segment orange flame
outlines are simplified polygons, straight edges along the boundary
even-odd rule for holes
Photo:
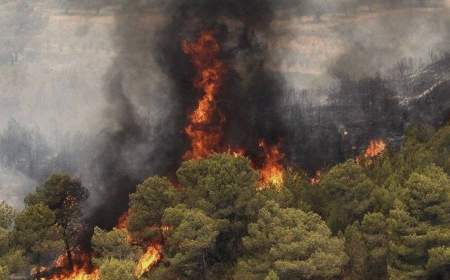
[[[90,259],[90,255],[82,252],[73,252],[73,260],[76,264],[74,265],[73,269],[69,270],[67,269],[68,265],[67,255],[62,255],[57,258],[54,262],[53,266],[57,268],[61,269],[62,272],[52,275],[48,280],[100,280],[100,273],[98,269],[92,269]]]
[[[57,275],[53,275],[50,279],[51,280],[100,280],[100,273],[98,269],[96,269],[91,272],[88,271],[82,268],[75,268],[72,272],[64,274]]]
[[[320,183],[321,179],[321,173],[320,171],[316,171],[316,172],[315,176],[310,179],[310,184],[312,185],[316,185]]]
[[[151,244],[147,249],[144,255],[140,258],[136,267],[135,274],[137,278],[143,277],[142,276],[142,275],[150,270],[160,261],[162,257],[160,244]]]
[[[129,214],[128,211],[127,211],[119,217],[116,227],[118,229],[127,229],[128,223]]]
[[[264,186],[265,185],[271,184],[279,188],[283,183],[284,168],[281,162],[284,158],[284,154],[280,150],[279,145],[268,146],[263,139],[259,143],[259,147],[264,150],[265,158],[264,162],[260,170],[261,177],[260,184]]]
[[[212,31],[203,31],[200,35],[196,42],[192,42],[182,41],[182,48],[184,53],[191,56],[192,63],[197,70],[197,74],[194,81],[194,87],[201,91],[203,95],[194,111],[189,117],[189,123],[185,129],[185,131],[191,142],[191,149],[185,153],[184,159],[201,159],[217,151],[223,135],[223,124],[226,118],[216,109],[216,97],[222,84],[223,76],[225,72],[225,66],[223,62],[217,58],[220,51],[220,47]]]
[[[371,140],[368,147],[365,152],[364,155],[365,158],[373,158],[381,154],[385,151],[386,147],[386,143],[381,139],[374,139],[376,140]]]

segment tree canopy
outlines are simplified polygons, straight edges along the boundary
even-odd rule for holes
[[[359,280],[398,279],[418,280],[431,279],[450,279],[450,182],[448,162],[449,126],[436,131],[411,127],[402,145],[398,150],[389,150],[371,159],[349,160],[321,170],[321,174],[312,180],[306,172],[292,168],[285,172],[282,187],[274,189],[258,189],[258,173],[247,158],[226,154],[216,154],[204,159],[183,162],[176,173],[176,180],[158,176],[149,177],[139,185],[130,197],[127,227],[109,229],[93,228],[89,246],[92,262],[102,279],[159,279],[163,280],[218,279],[276,280],[293,279],[323,280],[328,279]],[[0,279],[6,275],[28,271],[33,267],[46,265],[62,254],[69,255],[80,243],[79,234],[85,226],[81,214],[88,192],[78,180],[66,175],[57,174],[51,176],[25,199],[25,209],[15,210],[4,202],[0,202]],[[144,257],[148,266],[138,270]]]

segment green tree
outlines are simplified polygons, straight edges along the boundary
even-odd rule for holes
[[[396,201],[396,207],[391,211],[388,219],[390,240],[389,253],[390,277],[398,279],[420,279],[434,277],[438,274],[443,277],[448,274],[448,264],[440,261],[445,260],[445,251],[450,245],[450,182],[448,177],[441,168],[431,165],[413,172],[405,184],[403,191],[399,197],[400,201]]]
[[[350,258],[349,266],[350,272],[348,279],[374,280],[387,278],[387,249],[388,245],[387,228],[387,224],[386,219],[382,213],[370,213],[365,215],[361,223],[357,222],[351,226],[347,227],[345,234],[346,244],[346,251]]]
[[[398,183],[403,184],[415,170],[426,167],[433,163],[433,155],[429,148],[426,145],[429,138],[429,134],[428,129],[415,126],[412,126],[407,129],[404,142],[400,151],[392,159],[392,165],[395,166],[395,171],[390,175],[396,177]]]
[[[48,254],[60,251],[63,248],[61,240],[62,237],[60,228],[56,224],[56,218],[54,212],[52,211],[46,206],[41,203],[26,207],[21,213],[19,213],[15,221],[15,226],[12,235],[14,239],[14,243],[20,248],[26,251],[25,252],[31,256],[31,260],[33,264],[41,264],[43,257],[48,256]]]
[[[405,192],[403,200],[411,214],[420,221],[425,221],[432,224],[450,224],[450,180],[448,176],[441,168],[431,165],[420,171],[412,173],[405,185]]]
[[[246,253],[239,261],[238,267],[235,277],[239,279],[264,279],[272,269],[278,275],[279,279],[332,279],[340,275],[347,260],[347,256],[344,252],[344,241],[336,237],[332,237],[331,232],[325,223],[317,214],[304,212],[301,210],[289,208],[283,209],[273,202],[269,202],[259,213],[257,222],[249,225],[249,235],[243,238],[243,242]]]
[[[427,228],[425,224],[419,222],[407,212],[404,204],[397,200],[394,207],[390,212],[388,219],[389,249],[388,264],[388,269],[389,279],[397,279],[401,280],[412,279],[423,279],[425,275],[426,249],[426,238]]]
[[[246,232],[247,224],[255,219],[257,211],[262,205],[262,195],[257,193],[257,185],[258,175],[252,168],[248,159],[241,157],[237,157],[227,154],[217,154],[203,160],[184,162],[177,172],[177,177],[180,183],[185,189],[186,195],[184,203],[190,208],[196,208],[204,211],[206,215],[217,220],[226,220],[229,226],[221,228],[218,245],[218,251],[222,253],[218,257],[222,263],[233,261],[239,253],[241,238]]]
[[[367,275],[366,280],[386,279],[387,275],[387,249],[388,245],[387,228],[387,224],[386,219],[382,213],[370,213],[365,215],[361,224],[361,228],[368,254],[367,259]]]
[[[439,279],[439,277],[437,276],[441,276],[440,280],[441,279],[450,279],[450,246],[443,246],[439,247],[436,247],[429,250],[428,253],[429,258],[426,266],[427,274],[434,279]]]
[[[363,167],[351,160],[334,167],[322,177],[321,181],[318,187],[321,194],[322,201],[313,208],[324,217],[333,232],[344,231],[346,227],[354,222],[362,219],[365,213],[375,209],[380,206],[375,205],[372,195],[373,191],[378,188],[369,177],[365,174]]]
[[[279,278],[277,274],[272,270],[270,270],[266,278],[263,279],[266,280],[279,280]]]
[[[3,201],[1,202],[0,203],[0,228],[7,229],[9,229],[11,226],[14,220],[16,213],[14,209],[5,202]]]
[[[345,233],[345,250],[349,258],[347,270],[348,270],[346,277],[343,279],[352,280],[364,280],[367,274],[367,260],[368,254],[363,234],[360,229],[360,225],[359,222],[355,222],[354,224],[347,227]]]
[[[166,261],[170,263],[170,271],[183,279],[215,279],[208,277],[208,269],[212,262],[209,258],[214,251],[217,237],[219,233],[220,222],[209,217],[202,211],[198,209],[187,209],[184,205],[180,205],[175,208],[169,208],[165,211],[163,220],[166,224],[170,224],[173,228],[169,232],[166,248]]]
[[[434,135],[433,135],[428,144],[429,144],[430,150],[433,156],[433,159],[435,163],[444,169],[447,174],[450,174],[450,124],[438,130]]]
[[[106,231],[96,227],[94,229],[94,233],[91,240],[92,247],[94,251],[98,257],[100,262],[106,259],[112,258],[120,260],[136,260],[138,255],[141,253],[139,247],[129,244],[129,237],[127,231],[124,229],[117,229],[115,228],[111,231]]]
[[[139,240],[154,239],[163,239],[162,227],[163,225],[162,219],[165,209],[176,205],[179,195],[177,191],[167,178],[157,177],[150,177],[137,187],[136,192],[130,195],[130,205],[129,212],[128,229],[133,236],[135,238]]]
[[[13,208],[4,202],[1,202],[0,205],[0,256],[3,256],[8,250],[9,252],[10,241],[10,237],[9,233],[12,225],[15,214],[15,212]]]
[[[7,267],[5,266],[0,265],[0,280],[8,280],[9,278],[9,271]]]
[[[102,280],[133,280],[137,279],[134,274],[135,263],[130,260],[120,260],[113,258],[111,258],[104,261],[100,267],[100,276]]]
[[[13,234],[11,234],[12,226],[16,211],[11,207],[4,202],[0,202],[0,266],[6,269],[10,273],[14,273],[19,271],[23,269],[28,265],[25,259],[23,250],[17,248],[13,242]]]
[[[37,187],[36,192],[29,195],[25,198],[26,205],[30,206],[38,204],[44,204],[51,210],[52,210],[55,216],[55,223],[61,228],[62,240],[64,241],[65,249],[68,259],[68,263],[71,268],[73,266],[72,253],[73,247],[77,245],[82,230],[81,215],[81,209],[80,204],[88,198],[88,190],[82,186],[80,181],[63,174],[57,174],[49,177],[43,185]]]
[[[24,254],[24,251],[19,249],[11,248],[12,249],[4,254],[0,255],[0,266],[3,266],[7,268],[10,273],[14,273],[21,272],[25,270],[29,267],[29,264]]]

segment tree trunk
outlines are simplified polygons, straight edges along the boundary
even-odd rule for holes
[[[202,279],[205,280],[206,280],[206,258],[204,250],[202,253]]]
[[[64,235],[64,240],[65,248],[67,256],[68,264],[69,267],[68,267],[71,271],[73,268],[73,262],[72,253],[71,251],[69,242],[67,237],[65,236]]]
[[[163,225],[159,225],[159,230],[161,241],[161,245],[165,246],[163,245],[165,245],[165,240],[164,236]]]

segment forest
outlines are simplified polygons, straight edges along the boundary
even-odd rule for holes
[[[204,159],[184,161],[176,172],[176,178],[153,176],[138,185],[135,192],[130,195],[128,212],[123,215],[113,229],[102,229],[88,225],[82,215],[83,204],[90,194],[79,180],[64,174],[54,174],[25,198],[25,208],[18,212],[3,201],[0,206],[0,279],[7,279],[11,275],[49,279],[104,279],[108,280],[149,279],[256,279],[450,279],[450,125],[436,130],[426,126],[415,126],[408,129],[400,149],[393,149],[388,145],[386,150],[370,157],[364,154],[358,157],[325,169],[312,178],[305,172],[292,167],[285,170],[281,184],[261,184],[258,173],[247,158],[227,153],[212,155]],[[81,278],[68,278],[73,271],[83,272]],[[64,270],[72,266],[70,272]]]

